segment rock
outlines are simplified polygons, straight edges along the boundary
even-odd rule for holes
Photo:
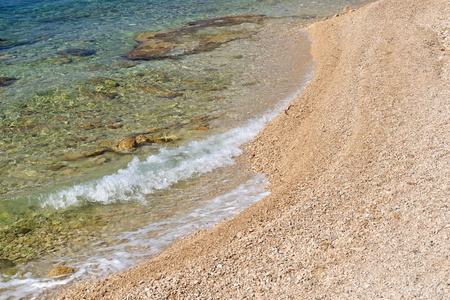
[[[142,86],[141,88],[143,91],[155,93],[155,92],[159,92],[165,90],[161,87],[152,85],[148,85],[146,86]]]
[[[103,77],[99,77],[101,78],[96,78],[92,79],[92,82],[95,84],[101,84],[108,88],[117,87],[121,85],[112,79]]]
[[[91,157],[95,157],[103,154],[110,151],[109,149],[100,149],[90,152],[83,153],[79,158],[80,159],[88,158]]]
[[[76,168],[68,168],[61,171],[61,173],[65,175],[70,175],[76,171]]]
[[[237,39],[248,38],[255,33],[248,30],[225,30],[226,27],[248,23],[254,23],[261,24],[264,17],[261,15],[241,15],[239,16],[226,16],[210,19],[192,22],[185,26],[177,29],[168,31],[143,33],[137,36],[135,40],[139,43],[127,56],[128,59],[141,60],[147,60],[177,57],[215,49],[221,45]],[[216,27],[220,30],[201,30],[211,28]]]
[[[104,163],[108,161],[108,159],[104,157],[93,157],[89,159],[90,162],[94,164],[99,165]]]
[[[73,274],[74,273],[74,269],[71,267],[66,266],[62,265],[55,266],[47,275],[46,277],[53,277],[57,276]]]
[[[92,99],[97,100],[111,100],[118,96],[118,94],[113,92],[92,91],[91,91],[83,91],[82,94]]]
[[[104,149],[113,149],[115,144],[115,141],[113,140],[105,140],[98,143],[98,147]]]
[[[78,124],[80,125],[76,125],[76,127],[82,129],[86,130],[90,130],[102,127],[102,125],[98,124]]]
[[[66,165],[62,163],[57,163],[55,164],[48,167],[47,166],[47,170],[52,171],[57,171],[65,167],[66,167]]]
[[[20,234],[25,234],[32,231],[33,230],[32,228],[27,226],[24,226],[20,228],[19,231]]]
[[[172,99],[178,97],[183,96],[183,93],[175,92],[171,92],[173,93],[170,93],[158,96],[156,97],[161,98]]]
[[[124,124],[112,124],[107,126],[109,130],[110,129],[118,129],[124,126],[122,125]]]
[[[150,140],[145,135],[141,134],[142,135],[138,135],[135,139],[135,140],[138,145],[142,145],[149,142]]]
[[[345,14],[350,13],[354,11],[351,7],[352,6],[346,6],[343,10],[343,14]]]
[[[69,154],[61,156],[61,158],[65,160],[72,161],[80,160],[93,157],[96,157],[105,153],[111,151],[105,142],[105,145],[102,144],[104,143],[100,143],[100,146],[104,149],[99,149],[81,154],[82,155],[75,155]],[[53,170],[59,170],[56,168],[51,167],[48,169]],[[60,169],[66,166],[63,163],[59,169]]]
[[[157,137],[153,139],[153,142],[158,143],[158,144],[172,142],[178,140],[178,138],[177,137],[169,136],[171,137],[167,136],[163,136],[165,137]]]
[[[17,78],[7,77],[0,77],[0,87],[3,87],[8,86],[12,84],[16,81],[17,81]]]
[[[136,62],[126,61],[121,61],[114,63],[110,66],[116,67],[127,68],[131,68],[136,66],[137,64]]]
[[[15,265],[16,264],[12,261],[7,259],[0,259],[0,270],[1,270],[14,267]]]
[[[137,144],[136,141],[136,139],[132,137],[128,138],[126,138],[122,140],[121,140],[114,146],[114,150],[120,152],[130,152],[134,151]]]
[[[66,55],[83,57],[88,56],[95,55],[96,53],[96,51],[95,50],[79,49],[65,49],[67,50],[58,51],[57,54],[62,55]]]

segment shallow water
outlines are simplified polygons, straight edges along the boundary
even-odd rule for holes
[[[306,19],[330,14],[346,5],[368,1],[228,1],[226,5],[213,1],[85,1],[0,1],[0,39],[9,39],[0,43],[0,77],[18,78],[11,85],[0,87],[0,195],[1,258],[8,263],[1,265],[0,299],[17,298],[38,293],[42,288],[55,286],[77,278],[96,277],[123,269],[162,250],[177,238],[229,217],[266,195],[264,179],[249,173],[233,159],[241,153],[240,146],[254,137],[269,119],[285,107],[307,80],[311,65],[308,37],[297,29]],[[251,37],[230,42],[214,50],[174,59],[146,61],[129,61],[124,56],[136,45],[132,38],[140,32],[173,29],[194,20],[242,13],[263,14],[269,16],[262,24],[246,23],[230,27],[235,31],[252,32]],[[114,151],[95,152],[113,148],[119,140],[142,133],[157,141],[138,148],[130,153]],[[53,266],[62,263],[75,267],[77,272],[69,278],[51,279],[43,278]]]

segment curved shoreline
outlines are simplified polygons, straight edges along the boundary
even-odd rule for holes
[[[84,299],[237,298],[273,299],[346,298],[418,298],[439,299],[450,293],[448,251],[450,233],[448,201],[450,166],[450,95],[448,21],[444,17],[450,15],[450,5],[444,0],[418,1],[380,0],[354,12],[314,24],[307,28],[314,42],[312,52],[317,63],[313,79],[298,98],[282,113],[248,146],[244,158],[249,160],[254,170],[269,174],[271,194],[230,220],[217,225],[211,230],[198,232],[178,242],[151,261],[96,282],[79,284],[57,291],[47,298],[68,299]]]

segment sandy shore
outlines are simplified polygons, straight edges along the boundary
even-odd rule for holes
[[[207,231],[202,231],[180,241],[151,261],[96,282],[82,283],[57,291],[47,298],[68,299],[319,299],[397,299],[404,298],[447,299],[450,294],[450,4],[447,0],[381,0],[356,11],[314,24],[307,28],[314,42],[312,52],[317,63],[313,79],[300,96],[249,145],[245,157],[255,171],[267,173],[270,179],[272,194],[235,217]]]

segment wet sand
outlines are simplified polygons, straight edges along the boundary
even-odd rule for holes
[[[180,241],[152,260],[131,269],[98,281],[79,283],[56,291],[45,298],[70,299],[335,299],[417,298],[444,299],[450,294],[450,218],[449,209],[450,181],[450,3],[446,0],[381,0],[364,7],[306,27],[313,40],[312,53],[317,63],[312,81],[284,112],[268,125],[247,148],[244,157],[254,171],[266,173],[270,180],[270,195],[230,220],[217,225],[211,230],[198,232]]]

